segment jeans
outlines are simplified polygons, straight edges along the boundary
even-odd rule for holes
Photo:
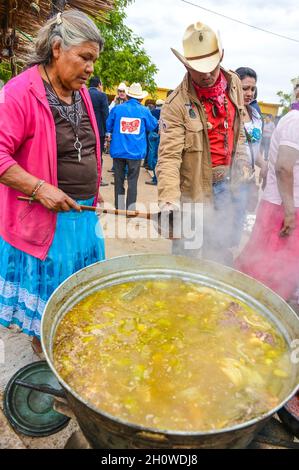
[[[190,249],[190,241],[195,240],[198,234],[194,233],[193,239],[182,238],[178,240],[173,240],[172,253],[197,258],[206,258],[223,264],[232,265],[232,255],[229,249],[233,246],[233,223],[234,210],[229,180],[224,180],[213,184],[213,191],[214,201],[210,204],[204,204],[203,209],[203,218],[201,211],[196,209],[196,204],[192,203],[193,209],[191,209],[192,225],[197,231],[202,229],[203,237],[203,243],[201,248]],[[182,217],[184,217],[184,209],[182,209]]]
[[[232,240],[233,246],[239,246],[243,232],[244,225],[246,217],[249,193],[249,184],[243,183],[233,195],[232,198],[234,211],[233,220]]]
[[[262,140],[261,145],[261,149],[264,149],[264,160],[267,161],[268,161],[269,157],[269,148],[270,150],[271,137],[263,137]]]

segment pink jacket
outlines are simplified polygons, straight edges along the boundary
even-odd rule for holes
[[[24,72],[7,83],[0,93],[0,176],[13,165],[17,163],[29,173],[57,187],[57,159],[55,123],[46,96],[44,85],[37,66]],[[39,204],[28,204],[17,200],[17,196],[23,194],[0,183],[0,236],[7,242],[18,249],[44,261],[54,238],[57,216]],[[99,188],[101,171],[100,143],[97,125],[91,101],[87,90],[84,86],[80,92],[86,106],[97,141],[98,183]]]

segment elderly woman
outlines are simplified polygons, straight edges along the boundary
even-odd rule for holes
[[[78,270],[105,258],[103,238],[95,212],[81,212],[80,205],[96,205],[98,199],[101,170],[100,145],[96,121],[89,95],[85,85],[90,76],[103,45],[103,41],[94,23],[80,11],[70,10],[48,21],[39,33],[35,48],[35,54],[27,70],[12,80],[3,88],[0,103],[0,236],[0,323],[8,328],[12,324],[18,325],[24,333],[34,337],[32,343],[35,350],[39,350],[40,322],[46,302],[57,286],[66,278]],[[17,200],[20,195],[28,195],[37,202],[31,204]]]

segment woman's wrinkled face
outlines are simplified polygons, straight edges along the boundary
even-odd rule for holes
[[[99,43],[91,42],[84,42],[81,44],[64,50],[59,43],[55,44],[53,47],[53,65],[58,78],[63,86],[65,88],[69,90],[79,90],[88,81],[94,70],[94,64],[98,58],[100,53]]]
[[[241,80],[243,92],[244,103],[245,105],[249,105],[254,99],[254,97],[256,89],[256,80],[253,78],[248,76]]]

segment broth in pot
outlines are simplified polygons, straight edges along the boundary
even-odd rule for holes
[[[84,299],[66,314],[58,326],[54,342],[54,364],[61,377],[81,396],[98,409],[125,421],[152,429],[188,432],[202,432],[223,429],[256,418],[277,406],[287,387],[287,383],[291,373],[290,352],[284,338],[270,321],[239,300],[219,290],[196,283],[173,278],[130,282],[116,285],[100,290]]]

